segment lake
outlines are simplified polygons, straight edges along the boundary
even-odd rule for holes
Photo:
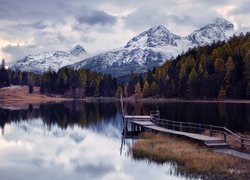
[[[44,104],[37,106],[31,106],[27,109],[0,109],[0,124],[1,128],[0,143],[0,179],[89,179],[176,179],[186,179],[187,177],[176,172],[175,164],[167,163],[161,165],[143,160],[134,160],[130,152],[134,140],[126,140],[125,145],[121,146],[122,142],[122,125],[121,108],[119,102],[88,102],[76,101],[72,102],[53,104]],[[144,103],[141,102],[132,104],[125,104],[125,109],[128,114],[149,114],[150,110],[154,110],[158,107],[161,113],[161,117],[181,121],[187,121],[224,126],[236,132],[250,132],[250,104],[196,103]]]

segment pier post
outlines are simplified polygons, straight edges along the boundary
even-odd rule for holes
[[[228,141],[227,140],[227,134],[228,133],[224,132],[224,142]]]
[[[214,135],[212,133],[212,125],[210,123],[210,136]]]
[[[244,144],[244,140],[241,136],[241,150],[244,150],[245,148]]]

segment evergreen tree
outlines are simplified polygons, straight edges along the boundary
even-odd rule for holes
[[[214,66],[216,72],[220,73],[224,73],[225,71],[224,60],[221,58],[216,58]]]
[[[33,84],[29,85],[29,93],[32,94],[33,92],[33,85],[31,85]]]
[[[1,69],[2,71],[5,70],[5,59],[2,59]]]
[[[232,74],[235,67],[232,57],[230,56],[227,61],[226,64],[226,68],[225,81],[226,87],[225,85],[225,90],[228,97],[231,95],[231,84]]]
[[[250,99],[250,51],[249,51],[244,58],[244,75],[246,83],[245,82],[246,86],[245,84],[246,90],[246,98],[249,99]]]
[[[159,94],[158,95],[159,89],[159,88],[155,81],[153,82],[152,83],[150,87],[150,92],[151,96],[158,96]]]
[[[141,82],[137,82],[136,87],[135,85],[135,90],[136,98],[142,98],[143,97],[142,90],[140,83]]]
[[[149,97],[150,93],[150,87],[148,82],[147,80],[144,84],[143,89],[143,97],[145,98]]]
[[[188,80],[188,92],[189,92],[191,93],[186,95],[189,97],[195,97],[198,93],[197,94],[198,89],[197,82],[196,77],[197,79],[197,73],[195,69],[194,67],[189,75]]]
[[[219,92],[218,97],[220,99],[224,99],[226,96],[226,92],[222,86]]]
[[[123,91],[121,87],[122,86],[118,86],[116,93],[116,97],[119,98],[120,98],[120,95],[123,95]]]

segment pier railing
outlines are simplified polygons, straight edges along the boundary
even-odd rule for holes
[[[229,138],[236,142],[240,144],[242,149],[246,148],[244,147],[246,146],[250,146],[250,138],[249,138],[242,136],[239,135],[233,132],[225,127],[212,125],[197,123],[190,122],[176,121],[164,119],[160,118],[160,113],[157,109],[157,111],[151,111],[150,114],[150,118],[152,122],[158,126],[179,131],[188,131],[192,130],[197,131],[194,133],[198,133],[200,134],[205,131],[208,131],[210,134],[210,136],[213,136],[215,132],[216,133],[222,134],[224,137],[224,141],[227,142]]]

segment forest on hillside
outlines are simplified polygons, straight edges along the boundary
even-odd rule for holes
[[[132,71],[127,82],[118,84],[116,78],[108,75],[84,69],[75,70],[63,67],[57,72],[49,71],[41,75],[37,75],[32,73],[19,71],[15,72],[5,68],[5,61],[3,60],[0,69],[0,87],[12,85],[27,85],[32,88],[35,85],[40,86],[40,92],[46,94],[57,94],[73,98],[96,97],[111,97],[118,96],[122,93],[125,97],[129,97],[133,95],[137,98],[145,98],[149,97],[201,99],[226,98],[233,99],[250,99],[250,33],[232,37],[228,42],[220,42],[202,47],[194,48],[172,60],[168,60],[162,65],[142,74],[136,74]]]
[[[161,66],[153,69],[144,74],[138,75],[131,73],[129,82],[124,86],[123,90],[126,97],[131,96],[135,92],[137,97],[150,97],[179,98],[200,99],[223,98],[246,99],[250,99],[250,33],[245,34],[247,35],[241,34],[238,36],[234,36],[227,42],[220,42],[207,46],[190,49],[189,51],[179,56],[174,61],[167,61]]]

